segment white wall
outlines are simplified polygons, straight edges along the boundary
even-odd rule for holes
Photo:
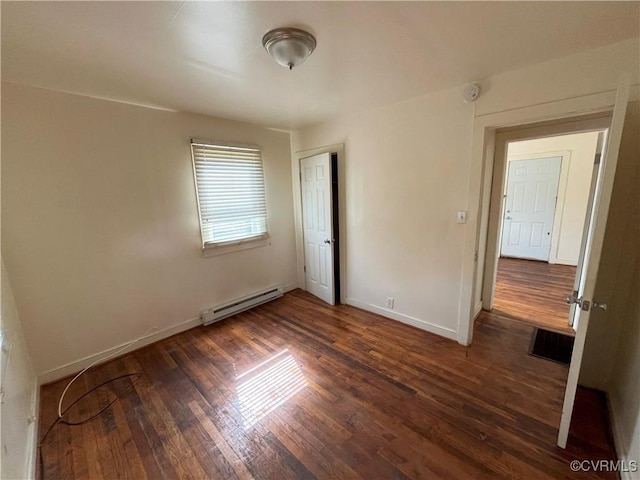
[[[41,374],[131,340],[156,326],[166,334],[198,323],[199,310],[277,283],[291,287],[296,285],[290,146],[290,134],[242,123],[191,114],[158,110],[9,84],[2,86],[2,190],[3,254],[12,278],[15,297],[36,371]],[[189,145],[190,137],[261,145],[263,151],[271,245],[209,258],[202,257]],[[78,369],[79,363],[45,376],[46,380]]]
[[[598,137],[598,132],[583,133],[544,138],[510,143],[508,147],[508,162],[520,158],[527,158],[564,155],[558,192],[558,198],[552,236],[549,262],[570,265],[577,265],[579,255],[593,167]]]
[[[298,132],[294,137],[296,151],[345,142],[345,190],[346,242],[347,302],[378,311],[385,308],[387,296],[395,298],[395,310],[383,313],[455,339],[459,306],[461,263],[465,226],[456,223],[456,212],[467,208],[468,163],[473,106],[462,103],[458,88],[446,91],[378,109]]]
[[[27,348],[8,275],[2,261],[1,272],[1,306],[0,329],[9,349],[9,356],[3,355],[3,363],[8,360],[6,376],[3,380],[3,394],[0,409],[1,414],[0,439],[1,460],[0,465],[0,478],[7,479],[33,478],[35,434],[35,423],[28,423],[28,419],[36,414],[36,400],[37,388],[36,377]]]
[[[633,70],[633,83],[638,83],[638,39],[494,76],[480,81],[483,90],[478,101],[470,106],[461,102],[463,86],[294,131],[292,146],[293,153],[344,142],[345,196],[347,301],[446,336],[465,343],[468,333],[459,331],[458,323],[463,317],[467,319],[473,299],[474,257],[478,225],[478,199],[470,197],[470,183],[481,182],[482,166],[471,153],[473,124],[487,114],[615,89],[621,72]],[[297,228],[298,279],[302,277],[302,234]],[[456,224],[456,211],[470,209],[467,225]],[[386,296],[396,297],[395,310],[389,311],[384,308]],[[294,161],[294,190],[297,182],[297,166]]]
[[[608,390],[617,443],[618,455],[623,459],[640,461],[640,297],[640,262],[636,261],[635,273],[631,283],[633,293],[629,298],[629,302],[626,315],[621,326],[622,330],[615,356],[615,362]],[[636,472],[636,478],[640,478],[640,472]]]
[[[580,97],[617,88],[621,72],[628,72],[632,74],[631,83],[637,85],[640,78],[640,70],[638,66],[640,54],[640,39],[636,38],[626,41],[533,65],[493,76],[481,81],[482,92],[476,103],[476,116],[483,116],[492,113],[508,111],[517,108],[544,104],[555,101]]]

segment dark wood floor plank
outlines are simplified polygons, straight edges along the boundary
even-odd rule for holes
[[[278,412],[272,412],[265,421],[264,430],[272,432],[284,447],[302,463],[308,471],[322,472],[319,476],[324,477],[330,476],[330,470],[326,468],[329,463],[324,455],[324,445],[319,441],[290,416],[287,416],[288,421],[283,420]]]
[[[576,271],[576,266],[552,264],[546,262],[509,258],[499,258],[494,299],[494,313],[509,318],[513,318],[539,327],[573,336],[575,332],[568,324],[569,308],[564,299],[572,293]]]
[[[101,382],[126,372],[139,372],[141,378],[121,380],[102,388],[79,403],[73,415],[83,416],[96,411],[115,397],[119,399],[104,415],[81,427],[56,426],[43,446],[43,478],[223,478],[228,479],[371,478],[398,479],[441,478],[541,478],[617,478],[614,473],[571,472],[570,460],[614,458],[601,401],[588,401],[579,421],[571,429],[569,449],[562,450],[555,446],[568,367],[527,355],[533,327],[499,313],[483,312],[476,322],[473,346],[466,348],[457,343],[349,306],[330,307],[304,292],[295,291],[280,299],[207,327],[198,327],[126,355],[89,371],[74,388],[71,399]],[[66,382],[44,386],[41,397],[40,428],[56,419],[57,400]],[[578,428],[588,417],[601,419],[585,433]]]
[[[243,460],[233,449],[209,417],[204,412],[196,400],[189,403],[189,407],[204,430],[208,434],[210,439],[214,442],[224,457],[235,473],[236,477],[240,479],[250,479],[254,478],[245,465]]]

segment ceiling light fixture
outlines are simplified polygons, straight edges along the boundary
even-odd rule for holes
[[[262,44],[269,54],[275,59],[277,63],[292,70],[296,66],[301,65],[314,50],[316,46],[316,39],[308,32],[296,28],[284,27],[272,30],[266,33],[262,40]]]

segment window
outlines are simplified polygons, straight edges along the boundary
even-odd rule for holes
[[[258,147],[211,144],[212,143],[192,140],[191,147],[203,248],[235,244],[251,240],[268,238],[266,200],[261,151]]]

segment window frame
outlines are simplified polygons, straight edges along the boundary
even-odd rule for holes
[[[252,144],[244,144],[215,141],[192,138],[190,144],[191,161],[193,178],[201,241],[201,249],[204,256],[213,256],[253,248],[270,245],[269,223],[267,201],[267,194],[263,152],[260,146]],[[202,215],[198,185],[198,179],[196,169],[196,162],[194,152],[194,147],[199,145],[226,148],[253,149],[259,152],[263,186],[265,215],[265,232],[260,234],[233,240],[218,242],[209,242],[205,241]]]

